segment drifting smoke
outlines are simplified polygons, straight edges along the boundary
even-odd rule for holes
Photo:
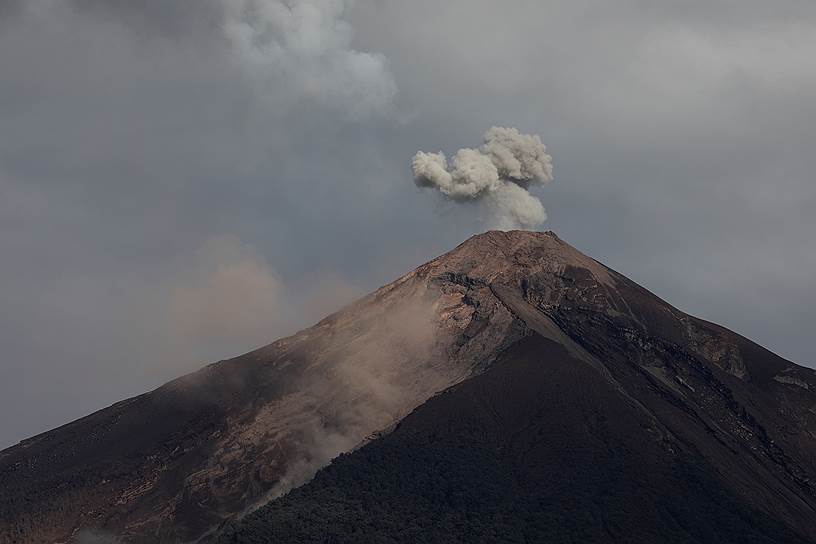
[[[453,156],[451,168],[444,153],[419,152],[413,157],[412,168],[416,184],[421,187],[435,188],[447,198],[455,202],[482,201],[488,206],[495,227],[504,230],[519,228],[531,228],[542,224],[548,217],[539,199],[529,193],[529,187],[552,181],[552,159],[538,135],[524,135],[514,128],[492,127],[484,135],[484,144],[478,149],[462,148]]]
[[[462,377],[454,365],[435,366],[430,362],[441,360],[433,355],[436,339],[439,307],[422,292],[407,295],[379,308],[366,307],[363,315],[351,307],[335,317],[331,337],[320,345],[320,355],[311,363],[315,371],[305,376],[302,384],[280,401],[261,410],[247,432],[251,434],[264,434],[273,451],[291,451],[283,458],[284,473],[274,474],[275,485],[246,512],[251,511],[309,481],[318,470],[340,454],[362,445],[372,433],[387,430],[428,398],[430,391],[441,391],[457,382]],[[297,342],[297,335],[290,341]]]
[[[120,54],[142,54],[141,44],[149,43],[150,69],[184,62],[167,76],[177,85],[180,72],[192,77],[187,71],[204,60],[187,54],[196,51],[206,58],[207,75],[230,74],[232,65],[240,70],[243,81],[259,100],[271,110],[287,110],[303,100],[322,106],[346,119],[359,120],[374,115],[387,115],[392,109],[397,87],[386,57],[380,53],[357,50],[352,45],[354,31],[346,16],[356,0],[200,0],[180,2],[161,0],[0,0],[0,28],[11,15],[25,14],[25,21],[37,25],[34,30],[26,29],[29,35],[80,35],[82,39],[71,39],[64,46],[72,47],[117,40],[105,48]],[[153,57],[163,41],[143,38],[156,34],[170,38],[172,47],[160,64]],[[115,22],[136,33],[140,47],[130,51],[131,43],[119,27],[107,30],[105,23]],[[97,56],[87,65],[93,75],[99,69]],[[86,51],[73,54],[80,58],[91,58]],[[82,25],[87,20],[94,21],[93,27]]]
[[[356,118],[388,111],[396,93],[396,85],[387,65],[387,59],[381,54],[356,50],[351,47],[353,30],[343,16],[354,0],[303,0],[296,2],[281,0],[221,0],[225,9],[224,32],[234,51],[251,76],[270,86],[286,83],[295,96],[304,96],[342,112],[349,117]]]

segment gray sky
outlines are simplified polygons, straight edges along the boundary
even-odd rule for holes
[[[0,412],[0,448],[147,389],[211,361],[238,354],[310,323],[355,296],[379,286],[483,229],[484,209],[454,205],[414,186],[409,163],[416,150],[451,152],[477,144],[492,124],[541,135],[555,161],[555,182],[536,190],[548,212],[546,228],[692,314],[721,323],[802,364],[816,364],[812,335],[816,316],[816,152],[816,5],[811,1],[537,1],[321,0],[162,0],[0,0]]]

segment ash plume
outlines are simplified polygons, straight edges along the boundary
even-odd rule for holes
[[[360,119],[372,114],[383,114],[389,111],[397,91],[387,60],[382,54],[355,50],[352,46],[353,29],[344,17],[354,0],[301,0],[297,2],[282,0],[220,0],[224,10],[223,28],[225,35],[240,63],[245,65],[248,77],[257,80],[268,94],[268,87],[276,88],[284,82],[294,96],[304,96],[341,112],[350,119]]]
[[[543,223],[548,218],[540,200],[529,192],[530,186],[543,184],[552,180],[552,160],[539,136],[523,134],[514,128],[492,127],[483,136],[484,144],[478,149],[464,148],[457,151],[450,164],[443,153],[417,152],[412,161],[412,169],[415,183],[420,187],[437,189],[445,198],[455,202],[482,201],[488,207],[493,227],[504,230],[532,228]]]

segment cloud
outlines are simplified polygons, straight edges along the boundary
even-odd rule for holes
[[[515,128],[492,127],[484,135],[484,144],[478,149],[462,148],[454,155],[451,169],[443,152],[435,153],[418,152],[413,158],[412,167],[415,183],[421,187],[434,188],[454,202],[484,201],[490,211],[492,227],[507,230],[518,228],[531,228],[542,224],[546,219],[546,213],[540,201],[528,192],[530,185],[543,184],[552,180],[552,160],[539,136],[522,134]]]
[[[228,354],[232,349],[236,353],[268,342],[271,337],[286,329],[287,321],[293,318],[283,299],[284,285],[265,260],[251,247],[233,236],[221,236],[209,240],[193,257],[189,258],[168,289],[168,308],[169,326],[167,330],[168,342],[181,343],[181,351],[193,352],[192,346],[197,343],[220,344]]]
[[[292,107],[294,102],[305,101],[326,107],[352,120],[391,112],[397,89],[386,58],[380,53],[356,50],[352,46],[353,30],[344,17],[353,0],[203,0],[194,3],[149,1],[136,3],[119,1],[70,0],[69,4],[77,13],[100,21],[120,24],[140,35],[152,38],[159,36],[177,45],[205,43],[242,70],[242,77],[252,84],[259,99],[280,110]]]
[[[172,271],[167,274],[155,288],[159,292],[150,309],[161,324],[162,357],[171,367],[173,359],[194,364],[203,362],[209,353],[225,357],[237,355],[313,324],[364,294],[363,290],[335,271],[329,269],[308,273],[285,282],[268,261],[253,247],[233,235],[219,235],[208,240],[194,252],[179,256]]]
[[[296,94],[333,107],[355,119],[373,113],[385,113],[391,108],[396,92],[396,85],[388,69],[385,57],[380,54],[355,50],[351,47],[352,29],[343,18],[347,2],[340,0],[304,0],[296,2],[286,2],[274,0],[224,0],[225,13],[224,34],[240,62],[244,65],[247,75],[261,85],[284,82]]]
[[[335,270],[327,269],[304,273],[298,277],[285,280],[256,248],[233,235],[219,235],[208,240],[196,250],[178,255],[173,266],[156,279],[152,289],[156,294],[144,302],[139,313],[152,315],[155,326],[151,329],[153,352],[150,356],[171,375],[177,375],[212,359],[238,355],[316,323],[364,294],[364,289]],[[143,314],[138,319],[147,319]]]

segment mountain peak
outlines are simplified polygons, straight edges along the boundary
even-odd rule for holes
[[[474,235],[451,251],[427,263],[417,270],[421,273],[437,273],[444,271],[463,273],[476,279],[489,283],[495,282],[519,284],[525,277],[544,274],[561,275],[573,268],[587,270],[595,281],[610,286],[614,286],[614,279],[610,270],[562,240],[552,231],[542,232],[518,230],[510,231],[494,231]]]
[[[554,248],[555,243],[559,242],[563,243],[554,231],[543,231],[515,230],[489,230],[472,236],[463,242],[459,247],[465,246],[489,244],[493,244],[505,246],[510,245],[547,245]]]

